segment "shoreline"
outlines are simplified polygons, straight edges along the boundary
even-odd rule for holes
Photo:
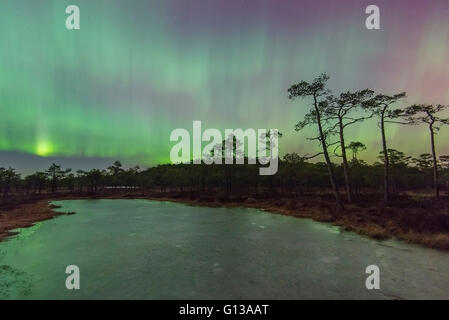
[[[443,250],[449,252],[449,234],[441,233],[428,233],[406,232],[400,232],[394,233],[383,228],[376,224],[360,221],[360,223],[353,221],[343,214],[339,216],[324,212],[323,208],[316,207],[300,209],[290,209],[284,206],[273,206],[266,203],[256,204],[258,203],[236,202],[222,204],[203,202],[195,200],[166,198],[152,198],[149,200],[167,201],[181,203],[193,206],[214,207],[223,207],[227,208],[238,207],[256,209],[268,212],[273,214],[277,214],[289,216],[297,218],[310,219],[318,222],[330,224],[339,227],[344,231],[353,232],[378,240],[382,240],[393,239],[403,241],[409,243],[421,245],[428,248]]]
[[[55,212],[56,206],[49,203],[53,201],[64,200],[134,199],[140,199],[175,202],[193,206],[218,207],[242,207],[262,210],[274,214],[278,214],[301,218],[305,218],[324,223],[328,223],[340,227],[345,231],[352,231],[378,240],[395,239],[425,246],[425,247],[449,251],[449,233],[439,232],[417,232],[413,230],[404,230],[401,225],[402,220],[392,219],[389,213],[397,208],[369,206],[365,208],[355,205],[347,206],[345,213],[335,213],[332,204],[322,202],[303,203],[293,199],[260,199],[248,198],[244,201],[239,200],[226,202],[221,202],[216,200],[201,200],[182,197],[168,196],[159,194],[155,195],[142,195],[120,194],[122,195],[86,196],[66,195],[33,200],[16,206],[7,210],[0,210],[0,241],[4,241],[18,233],[11,230],[32,226],[37,222],[54,218],[58,216],[73,213]],[[405,209],[406,215],[412,217],[414,212],[427,209],[413,208]]]
[[[62,214],[52,210],[57,207],[50,204],[50,200],[40,200],[35,202],[23,204],[13,209],[6,211],[0,211],[0,242],[6,240],[10,237],[19,233],[11,230],[30,227],[38,222],[54,218]]]

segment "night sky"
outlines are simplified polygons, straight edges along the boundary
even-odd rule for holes
[[[280,143],[280,153],[296,151],[301,154],[312,153],[320,147],[304,138],[314,134],[313,130],[296,133],[293,127],[307,111],[307,101],[289,101],[287,91],[289,85],[304,80],[311,80],[322,72],[330,74],[329,87],[335,92],[368,88],[388,94],[404,91],[408,93],[407,104],[424,102],[449,104],[449,0],[440,1],[282,0],[163,0],[148,1],[130,0],[1,0],[0,8],[0,166],[13,166],[25,173],[46,168],[53,161],[74,169],[106,166],[117,158],[127,165],[138,164],[144,166],[168,162],[171,147],[170,132],[176,128],[192,129],[192,120],[202,120],[203,128],[277,128],[285,134]],[[429,151],[428,133],[425,127],[390,125],[388,129],[389,146],[415,156]],[[369,147],[360,157],[370,162],[374,161],[380,149],[380,134],[373,119],[349,130],[347,141],[362,141]],[[68,31],[65,27],[65,7],[71,4],[79,5],[81,13],[81,30]],[[381,30],[366,30],[364,9],[371,3],[380,6]],[[449,128],[443,128],[437,138],[437,152],[449,155]]]

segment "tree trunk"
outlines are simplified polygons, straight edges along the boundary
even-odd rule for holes
[[[435,147],[434,135],[433,122],[429,125],[430,130],[431,140],[431,145],[433,161],[433,169],[434,189],[434,193],[436,198],[439,198],[439,193],[438,178],[438,174],[437,161]]]
[[[342,119],[339,119],[339,128],[340,142],[342,154],[342,159],[344,172],[345,184],[348,202],[352,203],[352,191],[350,179],[349,167],[347,159],[345,144]]]
[[[382,112],[381,117],[381,124],[382,144],[384,156],[384,201],[387,202],[389,201],[390,192],[389,179],[389,159],[386,141],[385,132],[384,114],[386,109],[385,108]]]
[[[344,208],[338,189],[336,182],[335,176],[331,161],[328,153],[326,141],[322,127],[321,122],[321,118],[319,110],[317,104],[316,96],[314,96],[314,105],[316,112],[317,122],[319,130],[320,139],[322,146],[323,152],[328,169],[331,186],[336,200],[337,204],[339,210],[343,212]]]

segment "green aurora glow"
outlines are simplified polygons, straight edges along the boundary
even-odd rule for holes
[[[169,139],[170,131],[180,127],[191,129],[193,120],[202,120],[203,127],[228,128],[277,128],[285,134],[281,141],[281,154],[286,152],[313,153],[318,147],[305,139],[311,132],[295,133],[294,124],[306,113],[306,102],[290,102],[285,91],[293,82],[310,79],[324,71],[331,75],[330,87],[336,91],[361,89],[367,87],[386,93],[409,91],[408,102],[428,102],[449,103],[449,16],[443,0],[427,6],[399,4],[389,5],[387,1],[380,1],[383,31],[369,31],[364,28],[364,1],[348,1],[340,5],[333,1],[286,1],[276,6],[275,2],[265,1],[245,6],[239,1],[165,1],[133,1],[107,0],[85,1],[25,1],[3,0],[0,12],[0,152],[16,151],[46,157],[50,156],[115,158],[144,165],[168,162],[171,145]],[[390,126],[388,134],[393,148],[415,155],[429,151],[426,128]],[[379,136],[375,121],[371,121],[349,130],[347,140],[360,140],[369,147],[362,157],[372,162],[380,149]],[[81,9],[81,30],[69,31],[65,29],[65,6],[76,3]],[[449,154],[449,130],[442,130],[438,139],[438,151],[442,154]],[[415,21],[418,10],[423,21]],[[298,11],[297,17],[290,13],[295,7]]]

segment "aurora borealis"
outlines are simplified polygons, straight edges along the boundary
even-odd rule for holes
[[[146,165],[168,162],[171,145],[169,140],[170,132],[177,127],[191,129],[193,120],[201,120],[205,127],[224,128],[278,128],[284,135],[280,142],[280,154],[287,152],[312,153],[319,147],[306,139],[308,132],[295,133],[294,126],[306,112],[306,101],[289,101],[286,90],[290,85],[301,80],[311,80],[321,72],[327,72],[331,78],[328,86],[335,92],[368,88],[387,94],[408,91],[407,103],[449,103],[449,1],[439,1],[283,0],[279,1],[257,0],[157,0],[153,1],[133,0],[1,0],[0,8],[0,166],[15,166],[21,171],[40,169],[54,159],[67,166],[104,165],[117,158],[130,165]],[[389,125],[389,146],[415,156],[428,151],[428,138],[426,128]],[[374,120],[348,130],[348,141],[362,141],[369,148],[360,157],[372,162],[380,149],[379,134]],[[381,30],[366,30],[364,9],[370,4],[379,5],[381,15]],[[81,29],[69,31],[65,27],[65,8],[72,4],[78,5],[81,12]],[[449,128],[443,128],[438,135],[437,148],[439,154],[449,154]]]

